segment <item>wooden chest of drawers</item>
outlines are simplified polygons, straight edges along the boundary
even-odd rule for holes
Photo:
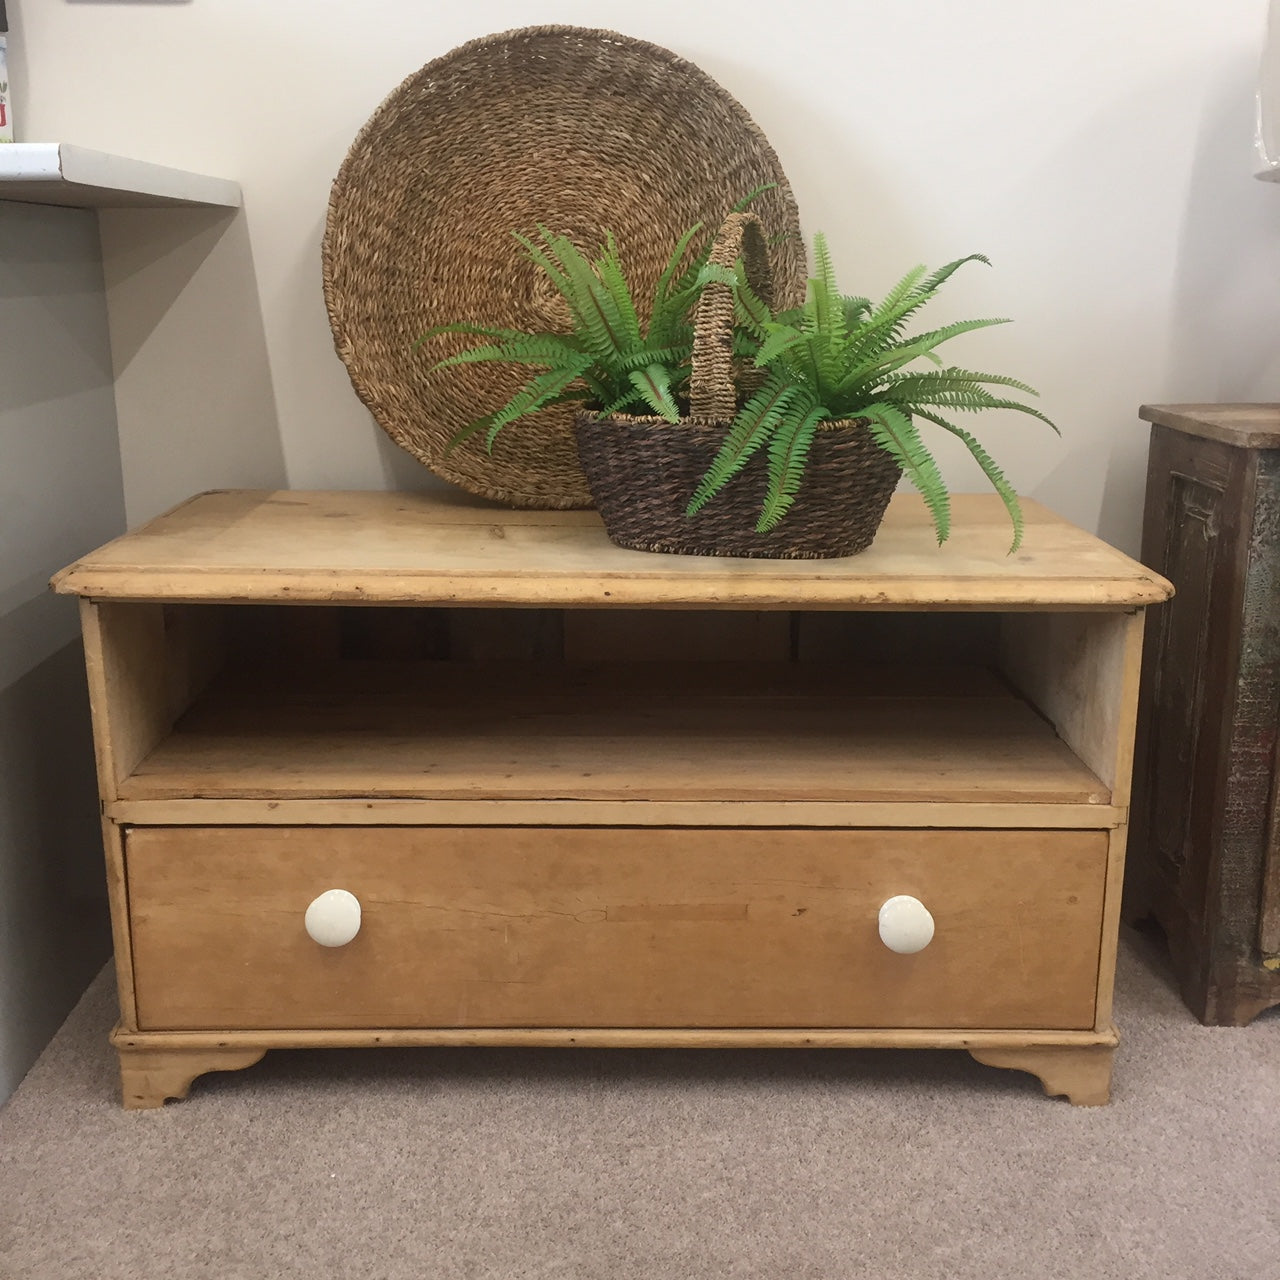
[[[504,512],[459,501],[391,494],[217,493],[202,496],[64,571],[56,585],[83,598],[122,1016],[116,1034],[127,1106],[157,1106],[204,1071],[248,1066],[270,1047],[385,1044],[801,1045],[963,1047],[984,1062],[1029,1070],[1077,1103],[1105,1102],[1116,1035],[1110,1008],[1144,605],[1165,597],[1166,582],[1031,503],[1025,549],[1011,558],[998,502],[959,498],[952,541],[938,550],[917,500],[898,497],[872,551],[838,562],[775,562],[656,556],[612,548],[593,513]]]

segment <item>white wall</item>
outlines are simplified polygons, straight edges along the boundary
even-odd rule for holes
[[[954,314],[1009,314],[1017,324],[962,340],[953,356],[1030,380],[1063,430],[1062,442],[1022,419],[984,422],[980,429],[1018,487],[1131,548],[1136,544],[1146,439],[1135,410],[1145,400],[1280,399],[1280,190],[1251,179],[1252,97],[1262,36],[1265,0],[994,0],[959,5],[955,0],[807,0],[688,4],[688,0],[476,0],[461,6],[412,0],[230,0],[119,4],[10,0],[18,129],[25,139],[66,139],[241,180],[270,370],[227,408],[252,419],[255,440],[279,430],[291,485],[370,487],[415,483],[420,470],[384,440],[354,396],[331,347],[319,280],[319,247],[328,185],[358,127],[403,76],[467,38],[516,26],[555,21],[611,28],[665,45],[703,66],[745,104],[773,141],[795,186],[807,231],[826,229],[848,289],[880,292],[907,266],[984,250],[996,266],[955,280],[948,305]],[[129,408],[133,434],[125,458],[132,520],[191,478],[163,446],[167,426]],[[981,488],[981,476],[944,450],[956,487]],[[180,407],[190,373],[179,360],[165,395]],[[244,292],[244,272],[202,287]],[[182,321],[199,341],[195,314]]]
[[[123,530],[125,518],[102,271],[93,213],[0,202],[0,1103],[11,1092],[110,952],[87,692],[76,602],[48,592],[50,574]]]

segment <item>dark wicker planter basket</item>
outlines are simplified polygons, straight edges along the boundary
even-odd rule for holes
[[[871,546],[900,475],[897,462],[875,444],[865,426],[854,422],[818,432],[811,447],[805,479],[791,508],[773,531],[763,534],[754,532],[767,485],[767,463],[763,451],[755,454],[742,473],[693,518],[684,514],[689,500],[727,435],[727,427],[686,422],[675,426],[661,419],[615,416],[601,420],[584,413],[576,421],[579,458],[611,541],[622,547],[655,552],[759,558],[829,558],[856,554]]]
[[[727,436],[738,403],[732,358],[733,295],[728,286],[712,283],[703,291],[695,315],[690,417],[675,425],[655,417],[579,414],[574,424],[579,460],[611,541],[621,546],[644,551],[756,558],[830,558],[855,554],[871,546],[900,476],[899,463],[875,444],[864,421],[827,424],[814,436],[800,490],[779,524],[767,534],[755,531],[767,488],[767,457],[764,448],[696,516],[686,516],[687,504]],[[773,293],[768,251],[759,221],[748,213],[728,216],[713,247],[712,260],[731,268],[741,256],[755,293],[767,301]]]

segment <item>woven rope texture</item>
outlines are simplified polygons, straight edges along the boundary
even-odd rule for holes
[[[583,414],[576,424],[583,462],[610,539],[618,545],[644,551],[755,558],[817,559],[853,555],[871,546],[901,473],[895,460],[876,445],[863,423],[836,423],[814,435],[804,481],[794,502],[776,528],[762,535],[753,531],[768,486],[766,452],[758,451],[739,474],[693,518],[685,516],[685,507],[727,435],[727,427],[688,422],[675,426],[659,419],[613,417],[600,421]]]
[[[664,49],[607,31],[539,26],[471,41],[421,69],[392,93],[356,137],[332,187],[323,250],[324,290],[336,346],[360,398],[392,439],[443,477],[474,493],[520,507],[568,508],[592,505],[574,445],[571,408],[552,409],[501,434],[489,455],[479,435],[446,454],[446,444],[461,427],[510,398],[529,371],[493,365],[461,366],[430,376],[431,364],[469,344],[465,338],[440,339],[427,354],[412,347],[429,327],[462,320],[529,330],[568,328],[563,304],[510,234],[544,224],[592,254],[612,230],[638,301],[648,299],[677,237],[696,221],[715,228],[735,201],[760,185],[778,184],[753,204],[770,238],[786,236],[773,253],[779,305],[797,305],[804,293],[805,266],[795,202],[776,155],[743,108],[702,70]]]

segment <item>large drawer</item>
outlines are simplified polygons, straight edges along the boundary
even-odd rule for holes
[[[126,863],[139,1028],[146,1030],[410,1027],[797,1027],[1086,1028],[1093,1026],[1108,838],[1103,831],[312,827],[138,828],[126,832]],[[900,893],[920,898],[937,921],[933,942],[916,954],[896,954],[881,942],[877,922],[880,904]],[[351,891],[363,907],[360,932],[343,947],[321,947],[303,927],[308,903],[332,887]]]

